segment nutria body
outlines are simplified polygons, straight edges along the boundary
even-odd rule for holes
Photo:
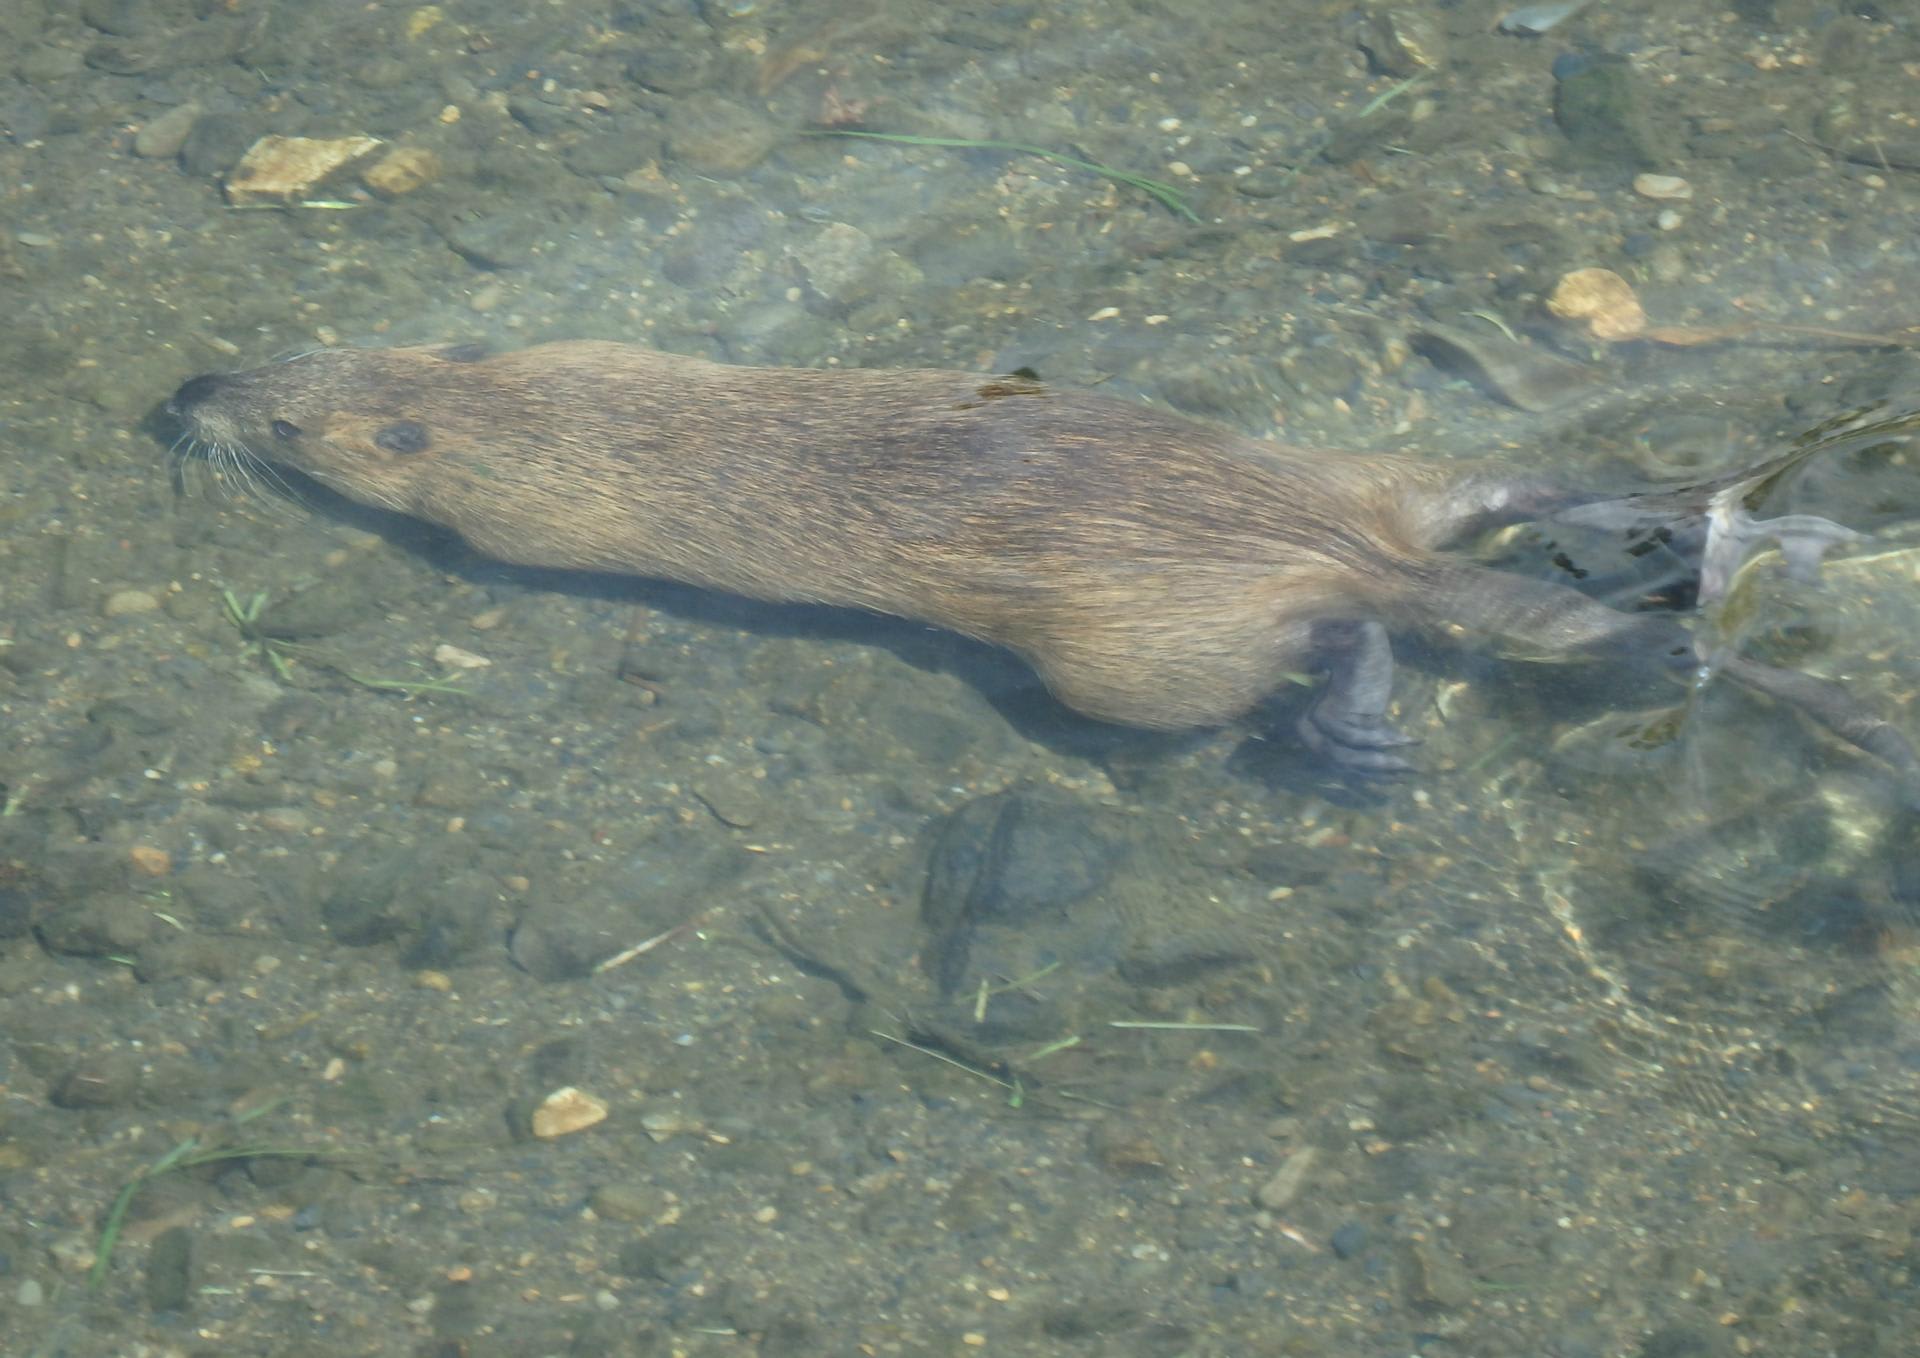
[[[1383,722],[1392,676],[1385,627],[1465,628],[1546,660],[1634,648],[1694,664],[1687,634],[1667,615],[1618,613],[1569,589],[1499,574],[1439,550],[1472,529],[1593,501],[1502,474],[1387,457],[1317,454],[1236,435],[1147,406],[1013,378],[934,370],[801,370],[728,366],[612,342],[563,342],[492,355],[475,346],[319,351],[269,368],[191,379],[169,403],[197,440],[291,466],[353,498],[449,526],[486,554],[521,564],[649,575],[768,600],[856,606],[937,624],[1018,651],[1070,707],[1116,722],[1161,729],[1222,724],[1246,712],[1294,672],[1325,670],[1331,680],[1301,728],[1309,743],[1360,767],[1399,767],[1398,738]],[[1703,487],[1682,510],[1697,517],[1725,499],[1732,480]]]

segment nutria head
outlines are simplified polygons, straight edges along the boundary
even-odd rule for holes
[[[271,365],[240,372],[204,374],[185,381],[167,402],[166,411],[181,422],[191,443],[225,462],[245,464],[248,458],[293,468],[354,498],[409,512],[418,503],[417,485],[438,446],[482,434],[499,416],[489,417],[481,402],[460,399],[462,370],[470,372],[487,353],[480,345],[461,344],[392,349],[320,349]]]

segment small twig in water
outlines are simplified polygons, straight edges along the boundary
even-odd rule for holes
[[[696,928],[709,912],[703,911],[677,925],[643,940],[600,961],[592,969],[594,974],[604,973],[630,962]]]
[[[1008,1090],[1010,1107],[1019,1108],[1024,1100],[1024,1089],[1018,1080],[1003,1079],[977,1067],[956,1059],[939,1051],[881,1031],[869,1029],[869,1034],[882,1040],[902,1046]]]
[[[1357,115],[1358,118],[1365,118],[1377,112],[1394,99],[1413,88],[1424,76],[1416,75],[1407,78],[1375,97],[1362,107]]]
[[[1119,1029],[1176,1031],[1259,1033],[1263,1030],[1253,1025],[1230,1023],[1155,1021],[1108,1021],[1107,1027]]]
[[[328,666],[351,682],[374,691],[398,693],[407,696],[423,694],[446,694],[465,697],[472,696],[471,691],[461,686],[455,678],[432,678],[420,680],[389,679],[363,675],[335,666]]]
[[[1077,1047],[1082,1040],[1079,1034],[1073,1034],[1043,1045],[1030,1054],[1026,1059],[1027,1065],[1062,1051]]]
[[[1463,314],[1482,320],[1496,327],[1508,341],[1517,344],[1521,342],[1519,338],[1505,320],[1494,313],[1482,310],[1471,310]]]

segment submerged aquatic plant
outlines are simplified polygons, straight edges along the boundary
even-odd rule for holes
[[[261,616],[270,596],[265,591],[255,592],[243,600],[230,589],[222,589],[222,600],[225,617],[239,634],[248,652],[270,668],[283,683],[291,679],[287,652],[288,644],[284,639],[271,636],[260,625]]]
[[[187,1137],[124,1183],[104,1219],[87,1282],[88,1291],[97,1291],[104,1282],[131,1207],[141,1188],[162,1176],[216,1163],[262,1158],[309,1159],[326,1153],[320,1149],[264,1143],[219,1143],[197,1133]],[[236,1114],[229,1120],[234,1130],[275,1110],[287,1100],[280,1098]]]
[[[331,671],[355,684],[374,691],[400,694],[408,698],[425,694],[443,694],[470,698],[471,692],[454,677],[431,676],[419,679],[401,679],[366,675],[346,668],[308,647],[274,634],[262,621],[269,598],[267,591],[257,592],[243,599],[229,589],[221,590],[224,614],[240,635],[249,653],[270,668],[282,683],[292,682],[291,661],[300,657]]]
[[[1198,222],[1200,218],[1180,191],[1172,185],[1152,178],[1033,145],[986,139],[950,138],[833,128],[812,130],[809,135],[857,138],[910,145],[975,150],[995,150],[1034,156],[1075,169],[1081,169],[1146,193],[1171,211],[1190,221]]]

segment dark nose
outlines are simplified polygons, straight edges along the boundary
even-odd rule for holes
[[[224,383],[224,378],[217,374],[204,374],[192,378],[183,383],[165,405],[168,414],[177,418],[188,416],[194,407],[210,399],[218,393]]]

